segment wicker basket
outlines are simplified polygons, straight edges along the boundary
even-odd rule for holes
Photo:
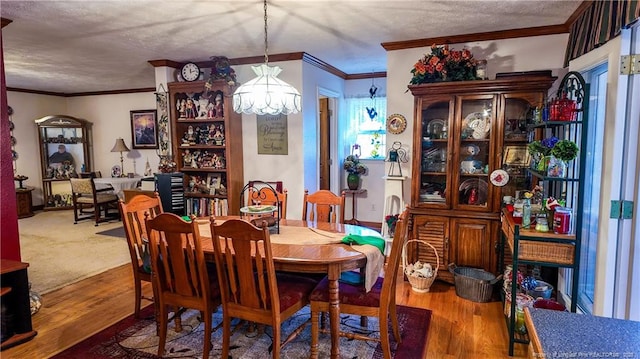
[[[429,292],[430,287],[435,280],[437,276],[439,265],[440,265],[439,258],[436,248],[428,242],[421,240],[408,240],[404,245],[402,254],[403,264],[404,271],[412,287],[412,290],[420,293],[424,293]],[[427,245],[432,248],[435,254],[436,260],[436,264],[433,270],[433,275],[429,278],[410,275],[407,272],[407,266],[408,266],[406,254],[406,245],[412,242],[419,242]]]
[[[491,273],[485,271],[481,269],[466,267],[458,267],[452,262],[449,266],[449,270],[454,276],[456,295],[463,298],[476,302],[490,302],[493,292],[493,285],[501,279],[502,275],[497,277]]]

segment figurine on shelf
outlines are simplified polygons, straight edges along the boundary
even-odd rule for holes
[[[194,126],[189,125],[187,131],[187,140],[190,145],[194,145],[196,144],[195,133],[193,127]]]
[[[189,119],[195,119],[197,114],[197,112],[195,104],[193,99],[189,97],[186,101],[185,117]]]
[[[215,117],[215,113],[214,104],[210,102],[209,103],[207,106],[207,118],[213,118]]]
[[[186,118],[186,101],[185,99],[177,100],[176,108],[177,108],[179,114],[179,118],[183,119]]]
[[[209,103],[210,103],[208,98],[204,96],[201,96],[198,101],[198,114],[197,119],[206,119],[208,116],[208,109]]]
[[[224,117],[224,111],[223,106],[222,95],[221,93],[217,93],[215,97],[214,113],[214,117]]]
[[[225,167],[225,158],[219,155],[215,161],[215,165],[213,166],[217,169],[224,169]]]
[[[186,149],[183,154],[183,160],[184,166],[190,166],[193,158],[191,153],[189,149]]]
[[[216,145],[223,145],[224,143],[224,136],[222,132],[221,131],[221,127],[217,127],[219,128],[216,128],[215,132],[213,135],[213,140],[214,140]]]

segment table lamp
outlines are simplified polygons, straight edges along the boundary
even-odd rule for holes
[[[125,144],[123,139],[122,138],[118,138],[114,146],[111,150],[111,152],[120,152],[121,171],[121,175],[119,176],[124,177],[124,173],[125,173],[123,166],[123,156],[122,152],[129,152],[130,150]]]

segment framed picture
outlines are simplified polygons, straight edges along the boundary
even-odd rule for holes
[[[158,149],[158,136],[157,110],[136,110],[134,111],[130,111],[132,136],[132,147],[135,149]]]
[[[503,159],[503,164],[515,166],[529,166],[530,160],[530,155],[527,146],[506,146],[505,149]]]
[[[221,185],[221,174],[219,173],[209,173],[207,179],[207,184],[209,188],[210,194],[213,195],[215,194],[217,189],[220,189]]]

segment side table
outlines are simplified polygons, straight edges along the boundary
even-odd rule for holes
[[[18,218],[23,218],[30,217],[34,215],[33,211],[32,202],[32,193],[31,193],[34,189],[34,187],[26,187],[24,188],[16,188],[17,213]]]
[[[342,191],[347,194],[351,194],[352,202],[352,218],[349,220],[345,220],[345,224],[355,225],[359,225],[360,223],[356,218],[356,195],[359,195],[364,194],[368,191],[365,189],[361,189],[355,190],[345,189]]]

